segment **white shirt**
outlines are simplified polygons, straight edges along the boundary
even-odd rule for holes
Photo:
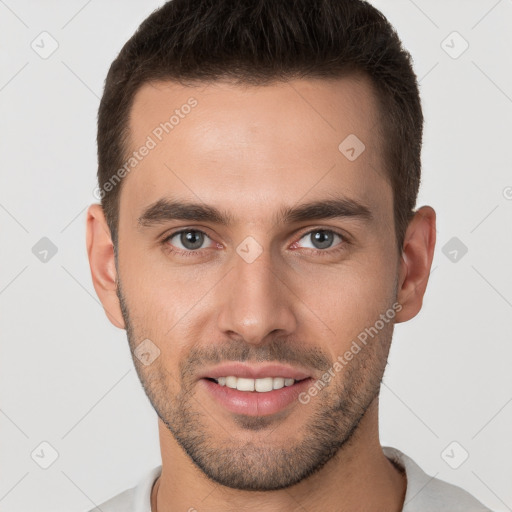
[[[409,457],[396,448],[383,446],[383,451],[386,457],[395,462],[405,470],[407,481],[406,493],[402,512],[492,512],[465,490],[459,487],[428,475]],[[117,495],[88,512],[151,512],[151,505],[150,501],[151,491],[154,483],[161,473],[162,466],[158,466],[149,471],[136,486]]]

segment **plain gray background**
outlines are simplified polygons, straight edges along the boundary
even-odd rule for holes
[[[0,59],[1,143],[0,232],[1,405],[0,412],[2,459],[0,482],[0,510],[15,512],[84,511],[135,484],[146,471],[160,463],[156,417],[135,374],[124,332],[113,327],[108,321],[92,287],[85,246],[85,211],[94,198],[96,163],[96,114],[109,64],[143,19],[163,2],[156,1],[46,1],[0,0]],[[390,19],[414,59],[426,118],[423,155],[423,180],[418,205],[430,204],[438,213],[438,238],[432,273],[421,313],[409,323],[397,325],[381,395],[381,442],[404,450],[429,474],[464,487],[495,511],[512,510],[512,381],[510,367],[512,359],[512,157],[510,152],[512,129],[512,0],[471,1],[381,0],[372,2]]]

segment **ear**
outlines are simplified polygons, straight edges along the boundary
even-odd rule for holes
[[[430,273],[436,241],[436,213],[430,206],[422,206],[415,214],[409,224],[405,235],[400,264],[397,300],[402,305],[402,309],[396,314],[396,323],[408,321],[417,315],[421,308]]]
[[[117,286],[116,281],[117,271],[116,271],[113,245],[109,228],[104,215],[103,209],[100,204],[92,204],[88,209],[87,213],[86,236],[86,243],[89,262],[94,288],[104,308],[106,314],[111,323],[118,328],[125,329],[125,325],[116,291]]]

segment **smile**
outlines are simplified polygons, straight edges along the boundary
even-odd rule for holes
[[[210,397],[223,408],[233,413],[251,416],[264,416],[274,414],[282,411],[298,402],[298,396],[309,386],[313,379],[309,377],[301,380],[279,377],[268,377],[255,379],[230,376],[214,378],[201,378],[199,383]]]

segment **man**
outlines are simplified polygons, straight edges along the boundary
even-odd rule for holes
[[[158,416],[162,463],[136,486],[102,504],[97,511],[206,511],[473,512],[489,510],[464,490],[431,477],[399,450],[379,445],[378,396],[395,324],[413,318],[421,309],[435,247],[435,211],[427,205],[414,211],[420,179],[420,155],[423,119],[416,79],[408,54],[383,14],[361,0],[172,0],[146,19],[110,66],[98,116],[99,203],[89,207],[87,219],[87,246],[94,287],[112,324],[126,330],[138,376]]]

